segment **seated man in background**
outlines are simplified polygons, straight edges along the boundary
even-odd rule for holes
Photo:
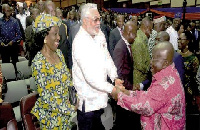
[[[173,45],[166,42],[162,42],[155,46],[153,50],[151,64],[151,71],[153,76],[151,85],[147,91],[132,91],[124,89],[117,89],[116,93],[112,95],[115,100],[118,100],[117,104],[126,109],[137,113],[141,115],[141,121],[142,129],[146,130],[155,129],[165,130],[168,129],[177,129],[181,130],[185,128],[185,96],[184,89],[181,82],[179,75],[175,67],[173,62],[174,50]]]

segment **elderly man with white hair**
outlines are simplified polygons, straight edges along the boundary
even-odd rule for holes
[[[108,96],[109,92],[113,94],[116,90],[116,87],[107,81],[107,75],[114,82],[116,86],[122,85],[123,82],[119,79],[118,80],[117,70],[115,66],[107,49],[107,45],[106,40],[104,35],[100,29],[100,15],[97,9],[97,5],[89,3],[82,6],[81,16],[81,20],[82,24],[77,34],[74,39],[72,46],[72,53],[73,65],[72,70],[73,82],[77,92],[79,100],[79,104],[77,112],[77,117],[79,130],[100,130],[105,129],[101,121],[101,114],[103,113],[103,109],[107,106]]]

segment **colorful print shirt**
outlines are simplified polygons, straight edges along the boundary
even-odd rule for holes
[[[152,30],[152,32],[148,41],[148,47],[150,56],[152,59],[152,52],[153,48],[155,45],[157,34],[158,34],[156,30]]]
[[[174,66],[174,63],[166,68],[157,73],[153,75],[153,77],[151,85],[147,91],[130,91],[130,96],[128,96],[121,92],[118,95],[118,102],[117,104],[126,109],[141,114],[141,124],[144,130],[183,130],[185,126],[185,98],[184,89],[181,83],[181,81],[178,73]]]
[[[150,56],[148,46],[148,39],[146,35],[139,29],[137,32],[137,36],[131,48],[132,48],[133,60],[134,63],[133,68],[134,68],[133,71],[133,83],[135,84],[140,83],[145,80],[147,79],[148,73],[150,66]]]
[[[20,27],[16,19],[12,17],[10,17],[10,18],[7,22],[4,18],[4,17],[0,19],[0,43],[3,42],[4,44],[8,44],[11,41],[15,42],[14,43],[21,39],[21,34],[22,36],[20,29]]]
[[[199,61],[197,57],[193,54],[187,57],[183,57],[185,69],[185,90],[187,94],[192,95],[198,95],[198,87],[196,81],[197,83],[196,74],[197,76],[197,72],[199,65]]]
[[[48,62],[41,52],[38,52],[32,62],[32,74],[35,78],[38,94],[39,92],[39,97],[34,106],[31,112],[35,115],[40,122],[40,124],[45,126],[46,127],[42,129],[69,129],[71,128],[69,119],[71,115],[74,111],[74,106],[72,106],[69,102],[68,87],[72,86],[71,76],[67,67],[65,63],[64,58],[60,50],[55,51],[59,57],[61,62],[58,64],[54,65]]]

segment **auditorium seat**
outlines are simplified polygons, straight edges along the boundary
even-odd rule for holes
[[[4,102],[0,104],[0,130],[17,130],[17,121],[16,121],[14,112],[12,108],[12,105],[11,104],[7,102]]]
[[[38,97],[38,94],[36,92],[32,92],[34,93],[31,93],[23,97],[20,101],[20,108],[22,120],[24,129],[27,130],[38,130],[40,128],[39,123],[39,122],[36,117],[32,114],[30,113],[35,104],[36,101]]]

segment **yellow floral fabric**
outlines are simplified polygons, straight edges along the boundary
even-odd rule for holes
[[[69,98],[68,87],[71,87],[72,85],[71,75],[70,74],[65,63],[64,58],[60,50],[55,51],[59,57],[61,62],[58,64],[52,65],[54,64],[49,63],[45,57],[43,56],[41,52],[38,52],[32,62],[32,76],[36,78],[35,79],[37,87],[37,92],[39,93],[39,97],[34,106],[31,112],[35,115],[40,122],[40,125],[41,129],[58,129],[67,130],[71,129],[71,124],[69,120],[69,119],[74,112],[74,106],[69,103]]]
[[[133,67],[133,83],[136,84],[140,83],[145,80],[147,79],[148,73],[150,66],[150,56],[148,46],[148,39],[146,35],[139,29],[137,32],[137,36],[134,42],[131,47],[132,48],[133,62],[134,62]]]
[[[36,33],[41,31],[47,28],[49,28],[55,26],[60,26],[62,22],[61,19],[58,18],[54,16],[52,16],[49,14],[42,14],[38,16],[37,16],[34,23],[33,24],[33,31],[36,32]]]

